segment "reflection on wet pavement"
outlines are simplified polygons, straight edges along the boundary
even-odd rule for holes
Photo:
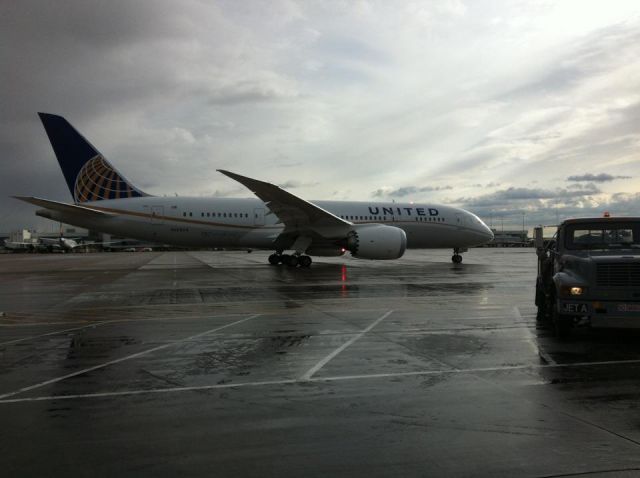
[[[174,475],[287,475],[546,476],[617,471],[631,473],[640,466],[638,417],[640,358],[640,332],[578,330],[571,342],[559,342],[535,317],[533,298],[536,264],[533,249],[475,249],[466,254],[463,265],[449,264],[447,251],[411,251],[399,261],[373,262],[341,258],[318,259],[310,270],[267,266],[265,253],[193,252],[0,256],[0,408],[4,432],[0,437],[6,475],[57,475],[71,468],[141,476]]]

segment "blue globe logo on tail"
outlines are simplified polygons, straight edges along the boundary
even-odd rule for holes
[[[149,196],[134,186],[109,163],[100,152],[65,119],[61,116],[44,113],[39,114],[53,148],[75,203],[113,199],[120,199]]]
[[[79,203],[109,199],[119,199],[146,196],[146,195],[133,186],[108,163],[102,155],[97,155],[84,164],[77,175],[73,192],[74,200]]]

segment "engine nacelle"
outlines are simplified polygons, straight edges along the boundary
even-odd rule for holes
[[[379,260],[396,259],[401,257],[405,253],[407,240],[405,232],[399,228],[391,226],[376,224],[358,227],[349,233],[347,240],[347,249],[351,252],[353,256],[359,258]]]

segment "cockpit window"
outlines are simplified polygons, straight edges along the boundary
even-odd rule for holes
[[[565,245],[567,249],[579,250],[640,248],[640,224],[624,224],[577,224],[568,227],[565,239]]]

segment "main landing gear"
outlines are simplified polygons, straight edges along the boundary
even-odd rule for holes
[[[296,254],[292,255],[284,254],[276,252],[276,253],[270,255],[268,259],[270,264],[273,265],[284,264],[288,266],[293,268],[299,266],[305,268],[307,268],[311,266],[312,261],[311,257],[304,255],[300,255]]]
[[[453,263],[458,264],[462,262],[462,256],[460,253],[460,248],[454,248],[454,254],[451,259]]]

